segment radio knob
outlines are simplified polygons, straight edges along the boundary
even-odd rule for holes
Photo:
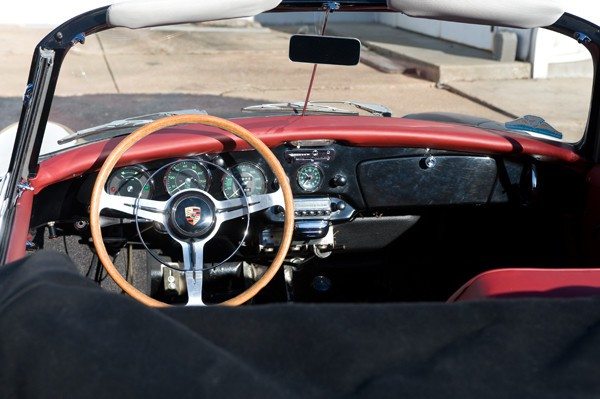
[[[333,187],[341,187],[346,185],[347,183],[347,179],[344,175],[338,174],[332,179],[331,183]]]

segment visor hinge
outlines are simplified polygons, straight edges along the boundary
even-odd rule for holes
[[[79,43],[80,44],[85,44],[86,37],[84,33],[82,32],[83,33],[79,33],[74,36],[70,43],[71,45],[72,46],[73,46]]]
[[[587,35],[585,33],[579,32],[575,32],[574,37],[580,44],[588,44],[591,42],[591,38]]]

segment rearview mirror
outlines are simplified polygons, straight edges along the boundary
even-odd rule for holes
[[[348,38],[327,36],[307,35],[294,35],[290,38],[289,55],[290,61],[317,64],[344,65],[357,65],[360,60],[360,54],[361,44],[359,40],[354,38]]]

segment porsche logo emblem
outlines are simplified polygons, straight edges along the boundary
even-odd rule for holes
[[[184,209],[186,221],[192,226],[194,226],[200,221],[201,217],[201,208],[196,206],[190,206],[192,207],[187,207]]]

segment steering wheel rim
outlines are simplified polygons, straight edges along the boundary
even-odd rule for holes
[[[294,206],[291,188],[286,175],[279,161],[271,151],[263,142],[242,126],[221,118],[205,115],[176,115],[160,119],[143,126],[124,138],[108,155],[99,171],[92,191],[90,207],[90,228],[94,246],[99,260],[107,272],[119,287],[130,296],[143,304],[153,307],[166,307],[170,305],[150,297],[136,288],[123,277],[113,263],[105,247],[102,235],[100,219],[101,201],[107,180],[117,163],[125,152],[143,138],[161,129],[178,125],[195,123],[218,128],[239,137],[256,150],[265,160],[277,178],[283,195],[284,217],[284,223],[282,237],[279,249],[272,263],[258,281],[238,295],[220,304],[226,306],[238,306],[252,298],[270,282],[282,265],[292,240],[294,224]]]

